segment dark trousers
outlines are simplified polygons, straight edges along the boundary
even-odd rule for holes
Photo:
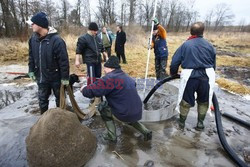
[[[39,102],[39,106],[41,111],[41,115],[42,114],[46,111],[48,110],[49,102],[49,97],[51,94],[51,90],[53,90],[53,92],[56,98],[56,106],[59,107],[60,99],[60,83],[61,85],[60,81],[58,82],[42,83],[38,83],[38,92]]]
[[[126,58],[124,53],[116,53],[119,60],[120,63],[121,61],[121,57],[122,59],[122,61],[124,64],[127,63]]]
[[[197,95],[197,102],[204,103],[204,102],[208,102],[209,96],[209,86],[208,79],[190,78],[187,83],[183,96],[183,99],[192,106],[196,105],[195,104],[195,98],[194,94],[196,91]]]
[[[105,53],[106,51],[108,55],[108,59],[111,55],[111,46],[109,47],[105,47],[104,50],[105,48]]]
[[[86,63],[87,65],[87,72],[88,76],[87,85],[88,85],[96,81],[96,79],[101,77],[101,68],[102,70],[101,65],[101,63]]]
[[[162,57],[164,58],[158,57],[156,57],[155,60],[155,71],[157,80],[161,80],[165,78],[166,77],[167,77],[166,71],[167,61],[167,57]]]

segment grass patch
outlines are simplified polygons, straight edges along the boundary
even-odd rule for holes
[[[237,93],[243,95],[250,94],[250,87],[242,85],[236,82],[228,80],[229,79],[220,78],[216,80],[216,84],[217,82],[219,86],[232,92]]]
[[[129,64],[121,64],[123,70],[131,76],[134,77],[144,78],[146,66],[148,51],[147,47],[149,38],[149,33],[144,33],[139,27],[134,27],[133,29],[129,29],[126,31],[128,40],[125,46],[125,53],[128,63]],[[211,32],[204,35],[204,38],[211,42],[218,48],[216,49],[225,50],[231,52],[237,52],[244,55],[250,54],[250,33],[213,33]],[[28,59],[28,42],[20,42],[16,40],[12,39],[3,38],[0,42],[0,64],[14,64],[27,63]],[[86,65],[82,65],[79,69],[74,66],[76,45],[79,36],[75,35],[63,35],[63,39],[65,40],[67,46],[67,50],[69,55],[70,65],[70,69],[71,73],[86,74]],[[169,74],[169,66],[171,62],[172,57],[176,50],[189,36],[189,32],[184,33],[168,33],[167,40],[169,52],[167,67],[167,71]],[[248,56],[235,57],[225,56],[217,56],[217,66],[227,66],[246,67],[250,67],[250,57]],[[236,83],[229,84],[228,85],[229,81],[224,79],[220,79],[216,81],[220,86],[231,91],[236,92],[242,94],[249,94],[249,88],[241,85]],[[153,50],[151,50],[151,54],[149,64],[148,77],[155,77],[154,56]],[[112,50],[112,54],[114,54],[114,43],[113,41]]]
[[[245,67],[250,67],[250,57],[239,57],[223,56],[217,56],[216,63],[217,66],[230,66]]]

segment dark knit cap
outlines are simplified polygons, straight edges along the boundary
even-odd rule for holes
[[[97,31],[98,31],[98,26],[95,22],[91,22],[89,25],[88,29],[90,30]]]
[[[39,12],[35,14],[31,19],[32,22],[37,25],[43,28],[48,28],[48,21],[46,13],[43,12]]]
[[[106,63],[105,62],[104,67],[112,68],[119,69],[120,68],[119,61],[118,57],[114,56],[110,56]]]
[[[158,29],[158,25],[154,25],[153,30],[157,30]]]

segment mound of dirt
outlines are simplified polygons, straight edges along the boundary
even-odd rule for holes
[[[26,140],[27,155],[28,163],[30,167],[64,167],[73,166],[78,167],[82,166],[92,157],[95,152],[97,145],[96,137],[94,136],[88,128],[80,123],[77,117],[74,113],[58,108],[54,108],[56,109],[51,109],[44,113],[42,116],[30,130],[30,132]]]

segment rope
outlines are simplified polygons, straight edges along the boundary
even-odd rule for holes
[[[89,118],[93,116],[94,115],[90,115],[90,116],[83,113],[79,107],[76,101],[75,100],[71,87],[68,85],[66,86],[62,85],[61,83],[60,92],[60,108],[65,109],[66,109],[66,102],[65,98],[66,100],[65,93],[65,86],[66,88],[66,89],[68,93],[70,99],[74,112],[78,117],[80,120],[84,120]]]

